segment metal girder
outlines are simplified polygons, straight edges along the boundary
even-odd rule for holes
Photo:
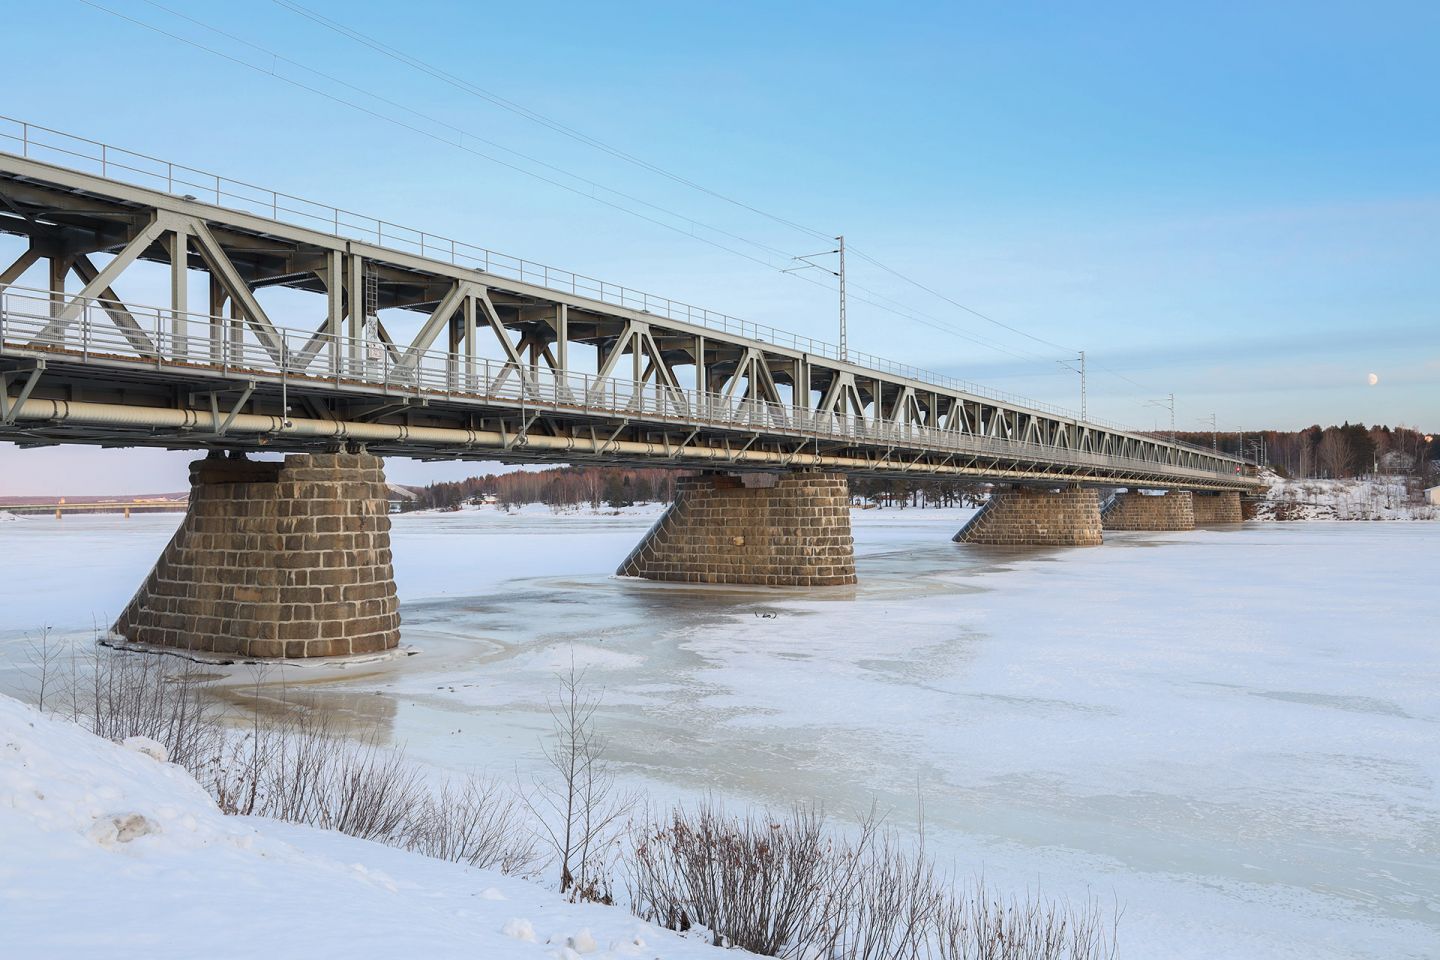
[[[23,408],[38,382],[46,367],[46,361],[38,358],[25,368],[15,371],[8,371],[0,376],[0,423],[7,427],[15,426],[18,411]],[[22,375],[26,377],[20,392],[12,402],[9,394],[11,379]]]
[[[219,405],[219,395],[232,391],[210,391],[205,395],[209,402],[214,428],[211,433],[197,436],[197,438],[219,439],[224,437],[226,433],[252,395],[256,385],[255,380],[250,380],[242,387],[239,398],[231,405],[231,408],[222,421]],[[196,399],[192,396],[191,403]]]

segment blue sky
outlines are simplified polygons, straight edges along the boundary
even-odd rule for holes
[[[852,347],[1071,407],[1078,405],[1078,379],[1055,362],[1070,348],[1088,351],[1091,414],[1147,428],[1169,417],[1143,401],[1174,392],[1182,427],[1215,413],[1222,427],[1293,427],[1341,420],[1440,425],[1440,62],[1434,55],[1440,11],[1434,4],[823,4],[366,3],[304,0],[305,6],[532,110],[745,204],[831,234],[955,300],[1048,343],[988,323],[852,257],[852,281],[926,316],[943,331],[852,301]],[[145,0],[95,0],[96,4],[247,61],[246,67],[72,0],[8,10],[0,112],[828,339],[836,326],[831,293],[691,237],[695,233],[777,264],[783,257],[723,236],[717,229],[792,255],[825,248],[812,237],[570,139],[349,40],[272,1],[166,4],[205,24],[190,23]],[[183,488],[185,454],[3,450],[0,492],[32,490],[100,462],[107,481],[133,489]],[[609,188],[682,215],[645,210],[670,230],[588,199],[590,193],[633,207]],[[394,461],[390,473],[405,482],[472,471]],[[481,158],[487,152],[571,185],[586,197]],[[403,121],[419,133],[327,99],[325,92]],[[577,178],[501,153],[503,147],[555,165]]]

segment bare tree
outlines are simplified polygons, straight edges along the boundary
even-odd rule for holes
[[[46,697],[52,690],[55,680],[56,669],[61,655],[61,646],[52,639],[52,632],[50,626],[45,626],[40,629],[38,637],[27,634],[27,644],[26,657],[28,664],[28,672],[31,676],[36,706],[42,711],[46,709]]]
[[[1325,431],[1318,446],[1317,455],[1320,467],[1332,478],[1339,478],[1348,475],[1351,449],[1348,439],[1338,429],[1332,428]]]
[[[584,670],[577,670],[573,662],[568,672],[558,676],[559,694],[549,703],[553,732],[542,748],[550,774],[532,777],[532,787],[525,795],[525,802],[539,825],[541,841],[551,850],[559,871],[559,890],[578,900],[612,901],[610,871],[618,846],[618,837],[624,819],[635,804],[634,796],[618,790],[605,756],[607,743],[595,730],[595,716],[601,698],[584,690]]]

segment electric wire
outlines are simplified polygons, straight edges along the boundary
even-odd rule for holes
[[[574,180],[594,190],[600,190],[675,218],[694,228],[708,230],[788,260],[793,258],[787,251],[725,230],[604,184],[540,158],[511,148],[442,119],[315,68],[285,55],[154,0],[143,0],[150,6],[232,41],[246,46],[271,58],[273,63],[282,62],[351,91],[451,131],[461,137],[466,137]],[[273,68],[269,72],[272,76],[281,77]]]
[[[582,132],[563,123],[474,84],[439,67],[406,53],[291,0],[272,0],[275,4],[392,59],[405,64],[455,88],[619,159],[777,223],[822,240],[833,240],[833,235],[770,212],[720,192]]]
[[[833,234],[811,227],[737,199],[575,129],[563,123],[474,84],[442,68],[404,52],[362,32],[321,14],[293,0],[271,0],[277,5],[385,56],[404,64],[448,85],[584,144],[697,191],[818,239],[829,240],[834,238]],[[855,254],[885,272],[977,318],[1046,346],[1074,353],[1075,348],[1036,336],[966,305],[887,265],[871,255],[852,247]]]
[[[119,19],[263,75],[271,77],[330,101],[391,124],[439,143],[451,146],[511,170],[552,185],[595,202],[757,263],[769,269],[777,269],[768,261],[633,209],[587,192],[572,185],[494,156],[405,121],[285,75],[278,73],[195,40],[108,8],[94,0],[76,0],[80,3]]]
[[[350,100],[223,51],[114,10],[92,0],[78,0],[85,5],[145,29],[383,121],[453,147],[638,218],[708,244],[773,270],[781,269],[766,260],[589,193],[561,181],[530,170]],[[409,107],[309,67],[268,48],[207,24],[152,0],[144,0],[151,6],[271,57],[273,61],[286,62],[339,85],[464,136],[468,136],[596,187],[656,209],[696,226],[722,233],[716,228],[633,197],[499,145]],[[1049,364],[1049,359],[1021,353],[984,338],[960,330],[942,320],[924,314],[868,288],[852,284],[880,299],[857,297],[850,298],[882,311],[1022,361]],[[796,258],[777,249],[728,233],[734,239],[773,251],[791,262]],[[837,287],[797,273],[801,280],[834,293]]]
[[[790,272],[772,262],[696,233],[696,228],[710,231],[792,262],[797,259],[781,249],[718,228],[513,149],[334,76],[152,0],[144,0],[150,6],[272,58],[270,69],[113,9],[93,0],[78,0],[93,9],[374,118],[467,153],[753,262],[770,270]],[[559,123],[404,54],[288,0],[272,0],[279,5],[425,73],[586,144],[703,193],[819,239],[834,239],[827,234],[725,195]],[[276,71],[273,64],[282,62],[415,117],[587,185],[589,192],[449,138]],[[849,298],[907,321],[925,326],[1023,362],[1048,366],[1054,359],[1011,348],[969,332],[851,280],[850,286],[870,295]],[[1068,347],[1029,333],[972,308],[884,264],[870,254],[856,250],[857,257],[975,317],[1046,346],[1069,351]],[[596,195],[597,189],[688,223],[688,230]],[[837,287],[794,272],[798,278],[833,293]],[[1101,365],[1105,371],[1145,390],[1143,386]]]

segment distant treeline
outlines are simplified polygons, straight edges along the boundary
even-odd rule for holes
[[[579,466],[562,466],[536,471],[521,471],[472,477],[459,481],[435,483],[418,490],[414,508],[453,508],[467,502],[477,502],[490,497],[503,506],[541,503],[556,507],[587,505],[598,508],[602,504],[618,507],[647,502],[668,502],[673,499],[675,482],[684,472],[668,469]]]
[[[1300,431],[1281,431],[1267,430],[1243,433],[1180,432],[1177,438],[1206,447],[1216,443],[1222,452],[1255,457],[1262,449],[1268,465],[1284,475],[1296,478],[1343,478],[1382,474],[1427,479],[1435,473],[1434,461],[1440,458],[1440,438],[1409,427],[1371,426],[1347,423],[1337,426],[1312,426]]]
[[[850,482],[850,496],[884,507],[946,507],[979,505],[988,494],[988,485],[949,479],[912,479],[851,477]]]
[[[645,502],[670,502],[674,496],[675,481],[691,472],[667,469],[578,466],[561,466],[538,471],[522,471],[478,476],[459,481],[436,483],[416,490],[417,498],[408,509],[452,509],[468,502],[480,502],[492,497],[502,507],[542,502],[553,507],[600,506],[622,507]],[[951,480],[884,479],[851,478],[851,496],[883,506],[961,506],[976,503],[984,488],[974,484]]]

